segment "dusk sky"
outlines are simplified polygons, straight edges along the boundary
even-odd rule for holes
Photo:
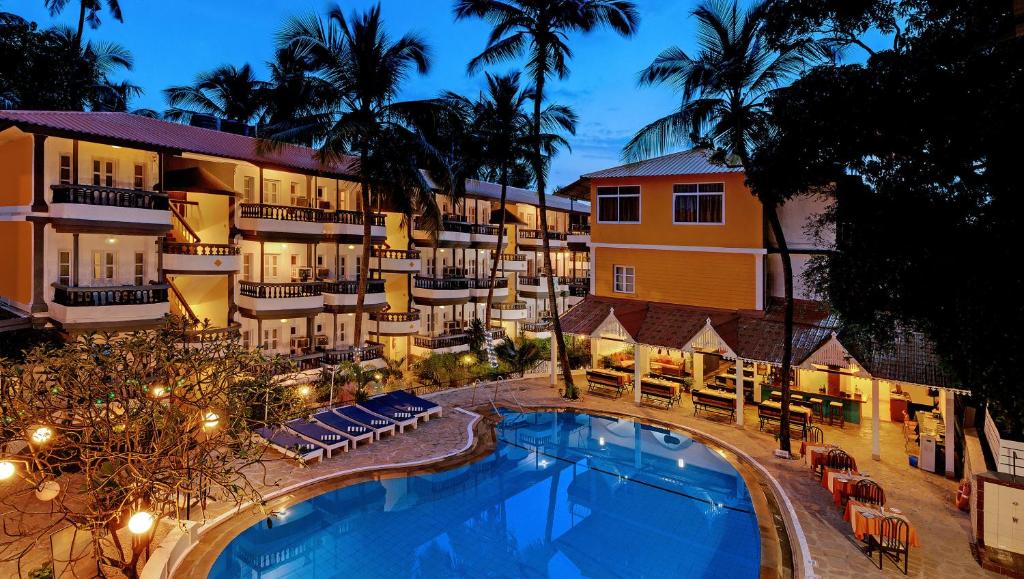
[[[550,100],[573,106],[580,118],[577,135],[571,139],[572,153],[564,152],[554,162],[550,183],[557,186],[570,183],[583,173],[620,164],[620,148],[639,127],[678,106],[677,99],[667,87],[636,88],[637,73],[663,49],[675,43],[690,52],[695,24],[689,14],[696,2],[689,0],[637,0],[641,15],[639,34],[626,40],[606,30],[570,39],[575,53],[569,78],[551,83]],[[116,41],[128,48],[135,57],[135,69],[126,76],[146,92],[132,104],[133,108],[150,108],[162,111],[168,106],[161,92],[166,86],[191,83],[197,73],[222,64],[252,63],[265,79],[265,62],[272,58],[275,35],[289,16],[315,11],[323,13],[328,3],[305,0],[188,0],[171,4],[138,0],[120,0],[125,22],[119,24],[105,11],[102,15],[103,23],[98,30],[86,29],[86,39]],[[432,49],[432,71],[425,77],[413,77],[407,83],[403,98],[414,99],[434,96],[444,89],[475,96],[483,85],[482,73],[467,77],[466,63],[483,49],[490,27],[478,20],[455,22],[452,15],[453,0],[382,0],[387,29],[397,36],[411,30],[423,35]],[[0,7],[47,26],[59,23],[74,25],[78,12],[74,0],[63,14],[51,19],[42,0],[0,0]],[[344,0],[339,3],[348,12],[373,5],[372,0]],[[518,66],[510,64],[493,67],[494,72],[506,72]]]

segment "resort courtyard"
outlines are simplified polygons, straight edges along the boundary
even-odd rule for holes
[[[688,394],[672,409],[633,403],[631,399],[586,395],[577,402],[567,403],[543,376],[498,383],[496,407],[516,411],[562,409],[611,416],[632,417],[676,432],[721,443],[729,451],[737,451],[763,467],[786,495],[779,508],[792,509],[800,526],[799,532],[789,527],[789,544],[796,559],[808,555],[811,565],[804,576],[830,577],[901,576],[901,572],[887,559],[882,572],[862,551],[863,543],[854,537],[850,525],[803,457],[785,461],[772,456],[778,444],[771,431],[758,431],[757,409],[747,406],[743,429],[726,417],[695,415]],[[434,472],[483,458],[494,443],[489,434],[494,424],[492,400],[494,383],[439,392],[425,396],[444,407],[444,416],[421,424],[418,428],[301,469],[289,461],[273,461],[266,480],[278,483],[266,489],[271,509],[282,510],[341,485],[407,471]],[[908,466],[901,425],[883,422],[881,461],[871,461],[871,440],[868,428],[853,424],[838,427],[822,426],[826,442],[837,445],[856,458],[859,469],[881,485],[886,495],[886,506],[900,508],[915,529],[921,546],[911,548],[908,575],[914,577],[966,577],[997,576],[980,568],[971,553],[968,515],[956,509],[952,500],[957,488],[956,482]],[[201,533],[199,543],[176,569],[174,577],[198,576],[208,571],[229,540],[260,519],[244,508],[240,514]],[[585,384],[582,374],[574,379]],[[801,443],[794,437],[796,451]]]

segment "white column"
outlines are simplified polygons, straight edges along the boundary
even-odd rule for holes
[[[736,411],[736,423],[738,427],[743,428],[744,424],[744,404],[743,371],[743,358],[737,357],[735,364],[735,375]]]
[[[871,404],[872,414],[872,458],[875,460],[880,460],[880,427],[879,404],[879,384],[877,378],[872,378],[871,383],[871,394],[872,400]]]
[[[945,474],[947,478],[954,478],[955,442],[955,393],[947,390],[939,391],[944,394],[943,416],[945,428]]]
[[[599,354],[598,355],[599,348],[600,338],[595,336],[591,336],[590,340],[591,360],[591,368],[598,368]]]
[[[692,354],[693,365],[692,363],[693,385],[694,388],[702,388],[704,384],[703,377],[703,360],[702,355],[694,351]]]
[[[634,378],[633,387],[634,401],[637,405],[641,403],[641,381],[643,373],[643,369],[646,365],[647,358],[646,349],[639,344],[634,344]]]
[[[757,363],[755,363],[755,372],[753,380],[754,387],[753,396],[755,403],[760,403],[762,400],[763,381],[764,377],[760,376],[757,372]]]
[[[557,362],[558,358],[557,347],[557,342],[553,331],[551,331],[550,343],[550,383],[552,387],[557,386]]]

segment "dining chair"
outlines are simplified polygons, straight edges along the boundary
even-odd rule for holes
[[[854,468],[855,462],[851,456],[841,449],[833,449],[829,451],[826,460],[826,466],[831,470],[851,470]]]
[[[808,442],[816,444],[823,444],[825,440],[823,430],[818,427],[812,426],[808,428],[807,432]]]
[[[876,548],[879,553],[878,568],[882,569],[884,558],[889,558],[899,570],[900,558],[903,562],[902,572],[906,576],[908,572],[910,541],[910,528],[908,522],[902,518],[889,516],[884,518],[880,523],[879,534],[868,536],[869,556]]]
[[[882,507],[885,503],[885,495],[883,489],[874,481],[865,479],[857,482],[852,493],[849,498],[861,503],[873,506]]]

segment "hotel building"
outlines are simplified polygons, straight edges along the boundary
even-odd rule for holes
[[[500,187],[491,183],[468,181],[468,199],[458,205],[440,192],[436,197],[445,217],[435,242],[416,218],[375,206],[363,337],[352,335],[363,237],[363,218],[357,178],[346,165],[323,167],[308,148],[287,145],[272,153],[258,153],[255,138],[121,113],[0,111],[0,242],[5,256],[0,267],[0,306],[6,311],[4,327],[52,327],[67,333],[132,330],[157,326],[171,312],[198,322],[208,320],[214,332],[238,332],[244,344],[291,356],[304,369],[353,358],[359,339],[370,341],[359,359],[373,365],[383,356],[413,360],[433,353],[469,350],[465,327],[474,318],[483,318],[491,261],[498,259],[491,332],[496,336],[544,336],[553,299],[562,310],[581,300],[589,287],[588,204],[552,197],[548,217],[558,289],[549,297],[539,255],[541,242],[536,193],[511,187],[504,244],[498,248],[497,210]]]

